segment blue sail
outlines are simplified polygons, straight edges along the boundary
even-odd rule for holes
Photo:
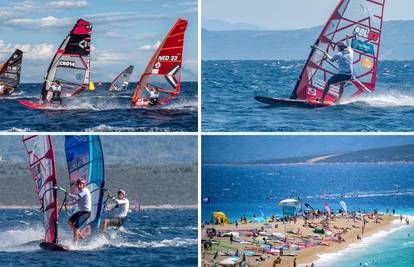
[[[80,178],[87,180],[87,186],[91,193],[92,201],[92,208],[91,215],[87,221],[81,227],[81,232],[88,235],[98,232],[99,230],[103,201],[103,189],[105,184],[104,173],[104,163],[102,147],[99,136],[91,135],[93,136],[65,136],[65,152],[67,161],[71,192],[73,194],[77,194],[78,190],[76,186],[76,181]]]

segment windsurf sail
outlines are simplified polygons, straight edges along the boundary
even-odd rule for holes
[[[380,48],[385,0],[340,0],[338,4],[312,48],[311,52],[301,73],[294,90],[290,97],[291,99],[310,100],[315,100],[321,97],[324,88],[328,79],[338,72],[336,65],[327,58],[322,51],[332,55],[337,51],[337,45],[341,42],[346,42],[354,50],[354,58],[353,62],[354,76],[350,82],[346,85],[346,92],[349,97],[355,97],[360,95],[365,92],[374,92],[377,73],[378,59]],[[325,99],[333,102],[338,98],[339,90],[339,86],[332,85],[328,94]]]
[[[46,242],[57,243],[57,239],[58,231],[57,227],[58,215],[58,202],[55,188],[56,186],[56,171],[54,154],[52,142],[50,136],[30,135],[32,136],[23,136],[23,142],[29,157],[29,165],[41,206],[41,210],[43,214],[43,221],[45,229],[45,234],[44,238]]]
[[[329,215],[332,213],[332,209],[330,205],[327,203],[325,203],[324,206]]]
[[[345,202],[344,201],[340,201],[340,204],[344,212],[347,213],[348,209],[347,211],[347,206]]]
[[[152,57],[142,75],[134,92],[132,99],[133,106],[144,107],[147,105],[150,90],[154,88],[159,89],[160,93],[158,103],[160,105],[166,104],[168,102],[175,96],[179,94],[180,90],[183,55],[184,39],[186,30],[188,25],[188,21],[183,19],[178,19],[163,41],[159,46]]]
[[[17,48],[13,54],[12,54],[8,60],[3,63],[0,67],[0,83],[5,85],[7,88],[7,93],[10,95],[19,84],[20,83],[21,67],[23,55],[22,51],[18,49]]]
[[[63,96],[72,96],[78,94],[84,90],[89,88],[90,74],[90,47],[92,28],[92,24],[84,19],[78,19],[74,27],[63,41],[56,53],[48,69],[43,87],[42,93],[46,89],[48,89],[53,81],[58,81],[61,83]]]
[[[99,136],[65,136],[65,151],[69,173],[70,187],[71,194],[77,194],[78,190],[76,186],[76,181],[80,178],[87,180],[87,186],[91,193],[92,201],[92,208],[91,215],[87,221],[79,228],[86,234],[96,233],[99,229],[103,202],[104,174],[104,164],[103,153]]]
[[[131,65],[128,67],[119,74],[112,82],[109,89],[111,91],[115,91],[126,90],[128,86],[134,67],[134,66]]]

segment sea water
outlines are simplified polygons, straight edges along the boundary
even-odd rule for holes
[[[197,209],[158,209],[146,210],[138,213],[134,211],[130,213],[123,227],[118,231],[112,230],[107,234],[98,236],[87,242],[75,246],[71,244],[71,232],[67,225],[67,215],[62,211],[60,220],[59,233],[60,242],[70,247],[73,251],[67,252],[59,252],[43,250],[38,245],[44,234],[41,218],[41,212],[37,209],[1,209],[0,214],[0,266],[197,266],[198,233],[197,228]]]
[[[183,82],[180,94],[165,106],[148,109],[131,108],[131,99],[136,83],[129,83],[128,90],[116,92],[109,92],[109,84],[105,83],[101,86],[96,85],[95,91],[86,90],[77,96],[63,99],[65,107],[58,110],[42,110],[30,109],[20,104],[18,100],[38,101],[42,84],[38,83],[25,83],[20,85],[13,95],[5,97],[0,97],[0,111],[2,115],[0,122],[0,131],[39,131],[43,132],[56,131],[73,131],[110,132],[118,131],[129,132],[139,132],[146,131],[151,132],[174,131],[197,131],[197,82]]]
[[[340,201],[345,201],[349,211],[371,211],[376,208],[381,212],[396,210],[396,215],[410,216],[411,225],[407,226],[397,218],[390,228],[365,238],[361,241],[337,253],[320,255],[319,260],[315,262],[317,267],[385,266],[383,267],[412,266],[414,261],[414,164],[409,163],[377,164],[364,164],[351,163],[347,164],[308,164],[264,165],[203,165],[202,176],[202,197],[210,197],[210,203],[202,205],[202,222],[210,221],[213,211],[224,211],[231,221],[239,220],[243,214],[252,220],[252,216],[261,217],[269,217],[274,214],[280,216],[283,212],[278,204],[281,200],[291,197],[299,197],[303,203],[308,203],[315,209],[324,209],[324,204],[328,203],[335,210],[341,209]]]
[[[236,61],[225,60],[221,61],[203,61],[202,66],[202,125],[204,131],[273,131],[293,132],[324,131],[368,132],[381,131],[413,131],[414,127],[414,61],[379,61],[378,78],[375,92],[332,107],[317,109],[305,109],[290,107],[270,107],[256,101],[254,96],[265,96],[283,98],[289,98],[304,64],[304,60],[294,61]]]

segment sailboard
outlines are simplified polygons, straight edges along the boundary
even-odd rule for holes
[[[311,48],[310,54],[300,74],[299,78],[289,99],[264,97],[257,97],[254,99],[266,104],[278,106],[295,106],[313,108],[333,105],[337,100],[339,96],[339,85],[332,85],[325,99],[325,103],[319,105],[317,100],[322,96],[323,90],[329,78],[338,72],[337,66],[328,59],[323,52],[333,55],[337,49],[337,45],[341,42],[345,42],[353,49],[354,53],[353,65],[354,73],[353,77],[345,86],[345,92],[348,98],[354,98],[362,94],[367,93],[374,92],[377,74],[378,60],[380,50],[385,0],[340,0],[337,6],[314,44]]]
[[[80,93],[84,90],[89,88],[90,78],[90,48],[92,28],[92,23],[80,18],[58,48],[49,66],[43,86],[42,90],[48,89],[53,81],[60,81],[62,88],[62,96],[70,97]]]
[[[157,105],[158,106],[167,104],[170,100],[179,94],[181,85],[182,64],[183,58],[183,52],[185,33],[189,21],[179,18],[175,23],[165,38],[156,50],[140,78],[132,98],[132,106],[142,108],[147,108],[153,105]],[[158,101],[154,104],[150,104],[149,90],[154,89],[159,89],[159,96]]]
[[[110,91],[117,91],[126,90],[128,87],[129,82],[134,68],[135,67],[131,65],[124,70],[118,75],[116,77],[111,83],[111,84],[109,88]]]
[[[5,95],[11,95],[20,83],[21,67],[23,57],[23,53],[20,49],[16,49],[9,59],[3,63],[0,67],[0,84],[3,84],[5,87],[4,91],[0,92],[0,96]]]
[[[80,227],[80,231],[85,235],[91,235],[96,233],[99,231],[100,221],[103,203],[103,189],[105,184],[104,177],[104,164],[103,153],[99,136],[94,135],[92,136],[65,136],[65,152],[69,174],[70,188],[71,194],[77,194],[78,190],[76,186],[76,181],[80,178],[87,180],[87,186],[91,193],[92,203],[92,207],[91,216]]]
[[[32,136],[23,136],[23,142],[29,157],[29,164],[36,191],[40,201],[41,209],[40,209],[43,215],[43,222],[45,230],[44,241],[39,244],[41,248],[62,251],[67,251],[68,249],[58,243],[58,202],[56,189],[57,183],[55,160],[52,142],[50,136],[30,135]]]

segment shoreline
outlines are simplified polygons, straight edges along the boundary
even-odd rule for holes
[[[205,250],[203,246],[203,262],[211,264],[214,260],[215,251],[218,251],[217,263],[228,260],[233,256],[235,250],[239,250],[239,262],[242,258],[242,253],[247,251],[246,258],[247,262],[252,265],[286,267],[293,266],[294,257],[298,266],[310,266],[331,254],[330,256],[338,254],[347,249],[352,245],[361,244],[365,239],[369,239],[382,231],[390,231],[395,225],[400,224],[399,219],[397,215],[381,214],[378,219],[373,217],[367,218],[367,223],[362,234],[362,223],[345,217],[336,216],[329,220],[329,224],[333,233],[340,232],[344,229],[348,230],[341,234],[341,238],[345,241],[330,240],[322,235],[319,240],[311,229],[304,226],[304,219],[300,218],[296,222],[285,223],[279,222],[239,224],[237,230],[235,224],[217,225],[206,225],[202,232],[202,240],[208,240],[205,229],[210,228],[214,228],[226,237],[214,237],[213,241],[217,245],[213,245],[212,251]],[[256,240],[246,233],[262,228]],[[323,220],[319,219],[312,219],[312,223],[319,226]],[[283,246],[283,253],[290,255],[279,257],[280,252],[277,248]],[[274,234],[278,235],[282,234],[286,236],[285,240],[276,239]],[[278,257],[281,258],[281,262],[276,265],[272,265]],[[234,233],[233,242],[230,241],[230,237],[227,233]],[[274,249],[269,250],[265,246],[270,244]],[[265,237],[270,239],[264,243],[261,239]],[[368,216],[364,213],[363,217]],[[308,242],[312,245],[307,246]],[[407,214],[402,217],[406,218]]]
[[[199,205],[182,205],[166,204],[162,204],[160,205],[142,205],[140,206],[141,210],[161,209],[197,209]],[[13,205],[10,206],[0,205],[0,210],[22,209],[39,209],[39,206]],[[134,210],[133,204],[130,209],[130,210]]]

